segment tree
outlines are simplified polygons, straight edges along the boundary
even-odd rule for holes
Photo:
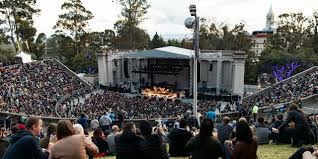
[[[71,34],[74,38],[75,46],[75,51],[77,55],[81,50],[79,43],[80,43],[80,37],[85,33],[85,29],[88,24],[88,21],[93,18],[93,16],[91,12],[84,7],[81,1],[82,0],[68,0],[62,4],[61,9],[65,12],[60,15],[59,14],[59,18],[54,28],[54,29],[61,28],[71,32]]]
[[[111,49],[114,47],[115,37],[115,33],[113,30],[109,30],[107,29],[103,32],[96,32],[86,33],[81,36],[81,44],[84,46],[88,46],[86,47],[96,52],[103,49]]]
[[[276,33],[273,37],[269,39],[269,47],[273,48],[274,49],[278,49],[285,50],[290,53],[295,53],[297,49],[308,44],[308,37],[309,31],[307,25],[308,27],[308,18],[306,17],[301,13],[289,13],[291,14],[284,13],[286,14],[279,15],[279,19],[277,22],[278,27]]]
[[[35,54],[37,58],[39,58],[43,56],[45,52],[46,42],[47,38],[46,40],[46,35],[44,33],[40,33],[37,37],[35,42],[36,48]]]
[[[146,35],[144,30],[138,28],[139,24],[145,19],[144,16],[147,12],[147,9],[151,6],[147,4],[147,0],[117,0],[122,7],[121,12],[121,16],[123,17],[114,24],[116,25],[114,25],[119,37],[119,39],[124,39],[124,37],[128,39],[128,41],[124,42],[125,41],[120,41],[128,44],[128,49],[135,49],[136,45],[135,41],[139,38],[135,36],[138,35]],[[142,37],[144,40],[148,40],[148,42],[149,42],[149,38],[147,39],[147,37]],[[142,43],[146,43],[143,40]]]
[[[15,52],[14,54],[14,49],[11,45],[1,44],[0,47],[0,61],[6,61],[11,59],[14,58]]]
[[[74,47],[73,48],[74,41],[71,37],[62,32],[56,32],[56,33],[50,36],[47,40],[47,47],[48,55],[58,56],[62,56],[67,58],[68,59],[69,59],[75,56]]]
[[[318,54],[318,10],[313,13],[313,17],[310,21],[310,25],[309,27],[311,28],[309,28],[311,32],[311,40],[312,48],[313,48],[315,53]]]
[[[40,10],[34,8],[35,4],[36,4],[36,0],[2,0],[0,3],[0,12],[6,19],[5,23],[6,22],[9,27],[9,28],[11,35],[11,40],[14,45],[18,47],[19,48],[15,51],[20,51],[24,48],[21,48],[21,43],[22,41],[29,50],[29,44],[35,35],[36,30],[33,26],[33,16],[38,13],[40,12]]]
[[[151,41],[150,47],[151,49],[158,48],[165,46],[165,42],[162,37],[160,37],[157,33],[156,31],[156,33],[153,37]]]

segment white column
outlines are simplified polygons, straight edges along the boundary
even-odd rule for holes
[[[104,69],[107,68],[107,54],[105,53],[101,53],[97,55],[98,63],[98,67],[99,83],[103,85],[106,85],[107,83],[107,70]]]
[[[223,60],[218,60],[217,63],[217,76],[216,80],[217,78],[216,83],[216,93],[219,94],[220,93],[222,76],[222,66]]]
[[[239,58],[240,59],[235,59],[233,69],[233,94],[242,95],[244,92],[244,82],[245,66],[245,59]]]

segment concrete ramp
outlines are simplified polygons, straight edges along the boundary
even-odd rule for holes
[[[313,95],[306,98],[302,99],[303,105],[303,110],[308,113],[311,113],[318,114],[318,94],[314,95]]]

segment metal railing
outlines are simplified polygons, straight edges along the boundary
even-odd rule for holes
[[[292,80],[307,73],[316,70],[314,69],[318,69],[318,66],[313,66],[315,67],[312,67],[304,71],[290,77],[274,84],[275,85],[270,86],[255,93],[253,93],[253,94],[242,99],[244,101],[248,101],[252,98],[255,98],[255,96],[259,96],[257,95],[265,93],[271,90],[272,88],[277,86],[281,84],[284,84],[291,81]]]

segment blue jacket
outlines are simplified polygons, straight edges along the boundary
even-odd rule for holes
[[[39,139],[32,134],[31,132],[27,131],[21,131],[16,134],[16,135],[12,137],[10,141],[10,145],[7,151],[3,157],[3,159],[47,159],[48,157],[48,153],[44,153],[41,148],[39,144]]]

